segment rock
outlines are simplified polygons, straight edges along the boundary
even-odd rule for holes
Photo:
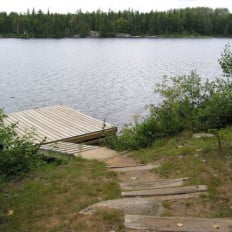
[[[177,223],[177,227],[183,227],[183,224],[181,223]]]
[[[7,215],[10,216],[14,214],[14,211],[12,210],[8,210]]]
[[[142,215],[151,215],[156,216],[154,215],[159,215],[163,212],[163,208],[160,203],[155,201],[156,200],[143,198],[137,197],[139,198],[126,198],[111,200],[100,202],[92,205],[80,211],[79,213],[85,215],[91,215],[97,211],[97,209],[102,208],[107,208],[121,210],[126,214],[130,214],[135,215],[137,214]]]
[[[132,36],[130,34],[126,33],[116,33],[116,36],[114,37],[119,38],[129,38]]]
[[[97,38],[100,37],[100,33],[97,31],[90,31],[89,34],[89,36],[93,38]]]
[[[216,225],[213,225],[214,230],[215,229],[219,229],[219,226],[215,224]]]
[[[193,138],[198,138],[196,139],[201,138],[210,138],[216,136],[214,134],[208,133],[195,133],[194,135],[193,133]]]

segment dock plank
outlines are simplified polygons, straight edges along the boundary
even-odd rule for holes
[[[38,109],[39,113],[42,114],[46,115],[46,117],[49,116],[54,120],[54,118],[60,121],[61,117],[62,118],[62,122],[66,124],[66,128],[68,124],[70,126],[71,126],[82,131],[86,133],[91,132],[93,128],[96,129],[100,128],[99,127],[89,122],[90,123],[87,123],[83,120],[79,120],[77,116],[73,117],[70,115],[68,118],[66,114],[63,114],[61,110],[55,110],[51,111],[49,115],[47,115],[46,111],[42,109]],[[72,120],[71,122],[69,121]],[[75,121],[75,125],[74,123]]]
[[[8,114],[6,119],[4,119],[7,125],[14,123],[18,123],[18,127],[16,130],[19,136],[24,136],[27,130],[34,129],[37,135],[36,139],[41,142],[46,136],[47,140],[43,143],[48,143],[60,141],[78,142],[79,143],[90,140],[95,139],[116,133],[117,128],[110,124],[94,118],[74,110],[72,108],[64,106],[50,106],[52,107],[47,107]],[[103,131],[103,125],[105,126]]]
[[[76,154],[91,150],[100,148],[97,146],[93,146],[81,144],[76,144],[65,142],[57,142],[55,143],[45,144],[40,147],[41,150],[44,151],[49,151],[61,153],[61,154],[76,155]]]
[[[80,112],[78,112],[78,117],[82,119],[84,119],[89,122],[93,122],[94,124],[99,123],[97,124],[102,125],[102,122],[104,122],[100,120],[92,117],[88,115],[84,114]],[[62,106],[55,107],[58,109],[62,111],[67,113],[68,115],[72,115],[74,114],[70,114],[70,110],[72,110],[72,108],[65,106],[62,105]],[[106,122],[105,123],[107,127],[113,126],[112,125]]]
[[[54,125],[59,127],[59,131],[60,129],[66,132],[69,131],[72,135],[73,131],[74,130],[69,127],[71,126],[76,129],[80,130],[80,131],[85,133],[88,132],[83,126],[77,125],[79,124],[74,125],[68,120],[67,120],[63,117],[62,116],[62,121],[61,119],[60,121],[61,117],[57,116],[57,114],[53,112],[51,112],[48,114],[41,109],[39,109],[32,113],[36,115],[37,115],[43,120],[48,121]],[[56,121],[58,120],[59,122]],[[67,126],[68,124],[68,128]]]
[[[160,232],[215,232],[213,231],[222,232],[232,232],[232,219],[213,218],[213,219],[205,218],[201,218],[167,217],[158,217],[154,216],[136,215],[125,215],[124,224],[126,228],[135,230],[139,231]]]

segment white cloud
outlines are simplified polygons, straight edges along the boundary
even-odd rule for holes
[[[142,11],[159,10],[165,10],[175,8],[192,7],[201,6],[205,6],[214,8],[219,7],[224,7],[229,8],[232,13],[232,7],[231,0],[67,0],[63,1],[59,0],[58,1],[52,0],[1,0],[0,11],[8,11],[6,12],[15,11],[26,12],[27,9],[32,9],[33,7],[36,9],[41,9],[46,12],[49,7],[51,12],[74,12],[78,9],[82,9],[84,11],[91,11],[99,9],[106,11],[109,9],[116,10],[122,10],[132,8],[136,10]]]

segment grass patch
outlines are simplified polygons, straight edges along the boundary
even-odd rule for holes
[[[210,210],[206,216],[213,217],[232,217],[232,141],[232,128],[228,128],[220,131],[220,135],[222,140],[222,150],[219,149],[216,138],[193,138],[192,133],[183,133],[180,135],[175,137],[158,139],[153,143],[151,147],[134,152],[133,155],[143,163],[153,162],[159,160],[162,164],[159,168],[154,170],[161,178],[170,178],[189,177],[189,181],[186,185],[196,185],[203,184],[207,185],[209,189],[209,193],[208,197],[201,197],[197,200],[197,204],[207,204]],[[191,207],[197,207],[196,203],[191,203]],[[184,203],[186,207],[190,208],[189,204],[190,203]]]
[[[169,201],[164,201],[163,200],[162,205],[165,209],[170,209],[171,207],[171,205]]]
[[[35,171],[20,181],[6,183],[0,195],[0,231],[22,232],[29,231],[108,231],[113,230],[122,231],[122,228],[119,213],[111,212],[98,212],[98,214],[88,220],[83,216],[77,215],[80,210],[92,204],[103,200],[112,199],[119,197],[120,193],[115,174],[106,170],[104,164],[94,161],[88,161],[78,158],[74,159],[70,159],[60,165],[48,164]],[[12,215],[8,215],[10,211]]]

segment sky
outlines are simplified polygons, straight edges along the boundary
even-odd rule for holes
[[[166,10],[176,8],[194,7],[201,6],[209,7],[214,8],[220,7],[227,8],[232,12],[232,0],[0,0],[0,12],[3,11],[9,12],[13,11],[18,12],[25,12],[29,9],[35,8],[36,10],[41,9],[46,12],[48,9],[52,12],[63,13],[68,13],[66,12],[75,13],[80,8],[83,12],[88,11],[93,11],[99,9],[106,11],[110,9],[115,11],[128,9],[132,9],[141,11],[145,12],[153,10]]]

